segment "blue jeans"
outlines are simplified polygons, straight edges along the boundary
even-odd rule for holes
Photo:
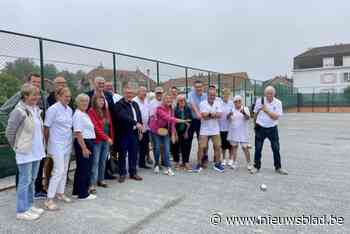
[[[105,178],[105,174],[106,162],[109,151],[109,145],[106,141],[102,141],[95,145],[93,154],[94,156],[91,172],[91,176],[90,185],[96,185],[98,180],[99,181],[103,181]]]
[[[160,146],[163,145],[163,157],[164,165],[167,167],[171,167],[171,166],[169,158],[170,151],[169,153],[170,144],[170,140],[169,136],[162,136],[152,133],[152,138],[154,150],[155,166],[159,166],[160,152]]]
[[[33,204],[34,192],[34,184],[38,173],[40,161],[34,161],[29,163],[19,164],[17,165],[18,169],[18,182],[16,196],[16,211],[17,213],[21,213],[25,212],[31,208]]]

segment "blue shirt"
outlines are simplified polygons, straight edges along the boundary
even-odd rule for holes
[[[201,95],[197,95],[197,93],[193,90],[189,93],[188,102],[192,105],[193,105],[197,108],[198,112],[200,108],[200,103],[205,100],[207,100],[207,95],[208,94],[204,93]],[[192,109],[192,114],[195,119],[198,119],[197,115]]]

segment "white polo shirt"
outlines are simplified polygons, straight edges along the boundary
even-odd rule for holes
[[[273,127],[278,125],[278,120],[274,120],[269,117],[265,112],[261,111],[258,114],[256,122],[261,126],[267,128]],[[283,113],[282,102],[276,98],[273,98],[273,100],[270,104],[264,96],[264,103],[268,110],[273,113],[277,114],[279,117],[283,115]],[[254,109],[254,113],[256,113],[262,108],[261,99],[260,97],[259,99],[257,99]]]
[[[149,130],[148,124],[150,115],[150,105],[147,99],[145,98],[143,102],[137,95],[133,100],[134,101],[138,104],[141,112],[142,119],[143,125],[146,130]]]
[[[156,111],[157,107],[159,107],[162,103],[162,101],[158,101],[155,97],[150,103],[150,116],[154,115]]]
[[[221,101],[221,105],[222,113],[221,117],[219,121],[220,131],[225,132],[227,132],[229,129],[229,125],[230,121],[227,118],[227,116],[231,111],[233,107],[233,101],[231,100],[226,101],[228,102],[224,102],[223,100],[219,100]]]
[[[206,136],[210,136],[219,135],[220,133],[219,119],[212,119],[206,120],[202,119],[201,122],[200,135]],[[213,104],[214,105],[210,105],[207,100],[202,101],[199,106],[199,109],[201,113],[212,113],[216,112],[220,113],[222,112],[220,100],[216,99]]]
[[[87,113],[80,111],[82,110],[77,109],[76,110],[73,116],[73,128],[74,132],[80,132],[82,135],[83,139],[95,139],[96,137],[95,133],[94,126],[90,118]]]
[[[72,116],[72,109],[68,106],[65,107],[61,102],[57,102],[49,108],[46,113],[44,125],[49,128],[49,136],[47,148],[48,153],[52,155],[58,156],[62,156],[62,157],[66,154],[71,152],[72,144],[72,125],[73,121]]]

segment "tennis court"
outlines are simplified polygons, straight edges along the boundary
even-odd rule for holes
[[[76,201],[69,205],[63,205],[59,213],[46,212],[39,221],[33,222],[15,221],[15,190],[0,192],[0,233],[116,233],[120,232],[133,233],[350,233],[350,156],[350,114],[332,113],[298,113],[287,114],[281,119],[279,127],[280,132],[282,163],[289,172],[288,176],[277,175],[273,170],[272,156],[269,147],[269,143],[265,142],[261,173],[252,176],[246,171],[242,152],[238,153],[240,167],[236,172],[228,169],[221,175],[211,169],[199,174],[178,172],[174,178],[161,175],[155,175],[150,171],[139,171],[144,178],[143,182],[127,181],[123,184],[119,184],[115,181],[110,181],[110,188],[98,190],[98,199],[91,201]],[[316,217],[332,215],[344,220],[342,225],[230,225],[225,222],[225,216],[299,217],[303,215]],[[210,224],[210,217],[213,213],[222,215],[222,222],[217,225]],[[267,185],[267,191],[263,192],[258,187],[263,183]],[[195,158],[194,152],[191,159]]]

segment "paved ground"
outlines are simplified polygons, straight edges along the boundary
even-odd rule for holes
[[[139,233],[350,233],[350,166],[350,114],[313,114],[286,114],[280,124],[280,133],[283,164],[291,173],[287,177],[275,174],[272,168],[272,156],[267,142],[264,150],[262,172],[253,176],[246,172],[242,152],[239,156],[240,168],[236,171],[228,170],[221,175],[209,169],[200,174],[180,172],[174,177],[155,175],[149,171],[139,171],[145,182],[128,181],[121,185],[113,181],[108,189],[99,190],[98,200],[86,202],[76,201],[70,205],[63,205],[61,211],[54,213],[46,212],[40,220],[33,223],[15,221],[15,190],[0,193],[0,233],[116,233],[120,232]],[[333,215],[344,218],[344,224],[332,226],[328,225],[227,225],[224,216],[242,216],[314,216]],[[209,216],[217,212],[223,216],[222,223],[215,226],[209,223]],[[264,182],[268,187],[266,192],[260,191],[259,187]]]

